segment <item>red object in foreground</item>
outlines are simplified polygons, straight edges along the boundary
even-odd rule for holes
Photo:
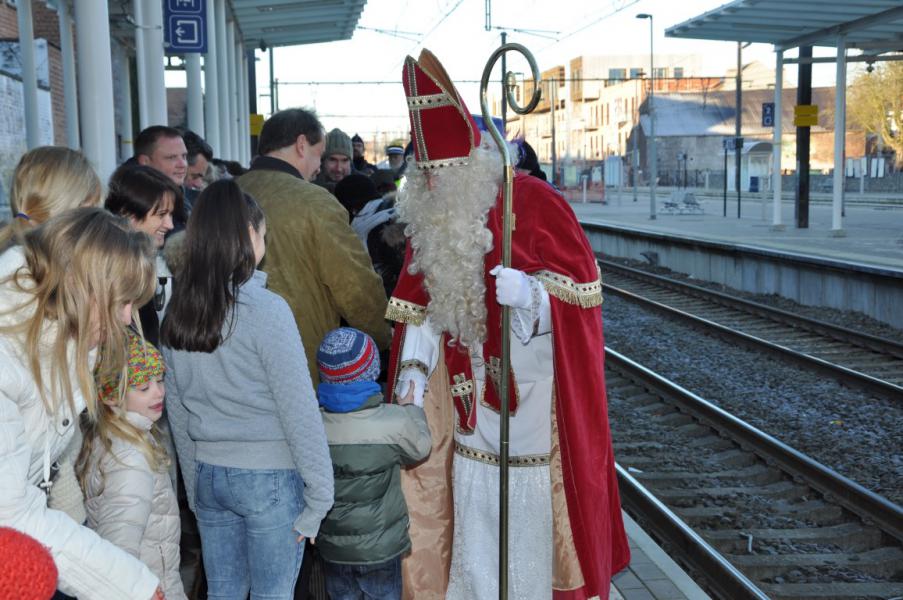
[[[37,541],[25,534],[10,528],[0,527],[0,600],[46,600],[52,597],[56,591],[58,572],[49,550]]]

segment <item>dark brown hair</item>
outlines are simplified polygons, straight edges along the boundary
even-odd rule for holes
[[[126,217],[132,217],[142,222],[148,214],[152,214],[167,193],[173,194],[173,214],[175,218],[183,218],[184,210],[183,190],[168,177],[152,167],[126,163],[119,167],[111,177],[107,196],[103,206],[112,213]]]
[[[234,180],[218,180],[206,188],[195,203],[187,225],[184,244],[185,257],[183,267],[176,276],[172,295],[161,331],[161,341],[164,346],[186,351],[213,352],[231,332],[231,320],[241,285],[250,279],[256,267],[256,260],[248,225],[258,231],[265,217],[257,202],[242,191]],[[228,322],[228,329],[223,326]]]

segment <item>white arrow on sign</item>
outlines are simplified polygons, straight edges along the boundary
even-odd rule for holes
[[[178,19],[176,22],[176,27],[174,31],[176,35],[176,42],[179,44],[190,45],[199,43],[198,34],[198,26],[195,20]],[[186,31],[185,27],[187,27],[192,37],[185,37]]]

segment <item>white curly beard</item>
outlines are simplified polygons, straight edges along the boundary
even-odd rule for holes
[[[452,340],[469,348],[477,348],[486,338],[486,319],[484,269],[484,257],[493,247],[493,236],[486,226],[488,212],[495,204],[503,178],[501,153],[485,141],[471,151],[468,165],[447,167],[428,172],[409,166],[406,184],[399,193],[397,206],[400,219],[408,224],[404,233],[411,239],[413,257],[408,269],[411,274],[422,273],[430,299],[427,309],[430,323],[437,333],[447,332]]]

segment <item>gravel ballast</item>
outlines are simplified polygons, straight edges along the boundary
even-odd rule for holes
[[[735,346],[643,309],[610,294],[603,304],[606,345],[638,362],[860,484],[898,504],[903,504],[903,404],[871,397],[862,392],[845,388],[834,381],[812,372],[780,363],[777,359]],[[617,434],[618,422],[617,413],[612,411],[612,430]]]

